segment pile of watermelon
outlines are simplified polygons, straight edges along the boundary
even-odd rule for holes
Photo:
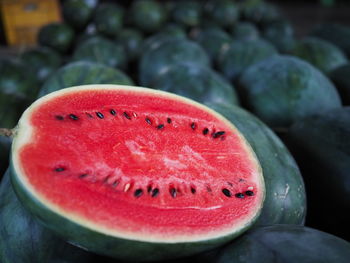
[[[222,263],[319,262],[350,262],[350,107],[350,27],[339,24],[321,24],[302,39],[295,38],[292,24],[274,4],[260,0],[189,0],[148,0],[126,1],[66,0],[61,4],[64,22],[45,25],[38,34],[38,47],[24,51],[15,58],[0,58],[0,263],[144,262],[218,262]]]

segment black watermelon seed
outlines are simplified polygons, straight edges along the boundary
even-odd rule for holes
[[[230,191],[228,189],[224,188],[225,189],[222,189],[223,194],[228,197],[232,197],[232,195]]]
[[[213,135],[213,138],[217,138],[225,134],[225,131],[217,131],[219,132],[215,132]]]
[[[111,109],[110,112],[112,115],[116,115],[116,111],[113,109]]]
[[[112,187],[116,188],[115,187],[119,184],[119,181],[115,181],[112,183]]]
[[[78,178],[82,178],[81,179],[86,177],[87,176],[89,175],[87,174],[82,174],[78,176],[80,177]]]
[[[152,125],[152,121],[148,118],[145,118],[146,122],[150,125]]]
[[[234,197],[240,198],[244,198],[244,194],[240,193],[238,193],[234,195],[236,196]]]
[[[167,123],[171,124],[170,123],[172,122],[171,118],[167,118]]]
[[[55,168],[54,171],[59,172],[65,171],[65,168],[61,167],[57,167],[59,168]]]
[[[150,193],[152,190],[152,186],[148,186],[147,188],[147,192]]]
[[[191,193],[194,194],[196,193],[196,189],[193,187],[191,187]]]
[[[202,135],[207,135],[209,131],[209,129],[208,128],[204,128],[202,133],[204,134]]]
[[[55,118],[58,120],[63,120],[64,118],[64,117],[60,115],[56,115]]]
[[[78,120],[79,119],[78,116],[74,115],[75,114],[70,114],[69,117],[73,120]]]
[[[143,194],[143,190],[141,189],[137,189],[136,191],[135,189],[134,196],[138,198],[139,197]]]
[[[159,192],[159,190],[160,189],[156,188],[152,190],[151,196],[154,197],[158,196]]]
[[[176,198],[177,192],[175,188],[170,188],[169,193],[170,191],[170,195],[174,198]]]
[[[193,123],[190,124],[192,125],[190,125],[192,130],[195,130],[196,129],[196,125],[193,121]]]
[[[129,120],[131,120],[131,119],[130,115],[126,112],[123,112],[123,114],[125,117],[126,118]]]
[[[97,117],[101,119],[105,118],[104,117],[104,115],[100,112],[96,112]]]
[[[249,196],[253,196],[254,194],[254,192],[249,190],[244,193]]]
[[[158,131],[159,130],[164,128],[164,124],[159,124],[157,127]]]

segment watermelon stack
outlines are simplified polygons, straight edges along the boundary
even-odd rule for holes
[[[346,212],[350,209],[350,155],[348,139],[350,135],[350,62],[350,26],[324,22],[314,28],[307,35],[296,37],[293,22],[285,16],[278,5],[262,0],[190,0],[137,0],[133,1],[63,0],[62,5],[62,22],[44,25],[38,34],[38,46],[25,49],[13,58],[0,58],[0,198],[0,262],[8,263],[105,262],[257,262],[350,262],[350,219]]]

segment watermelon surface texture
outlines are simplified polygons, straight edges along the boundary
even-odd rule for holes
[[[72,263],[81,262],[92,263],[93,256],[85,251],[67,243],[42,226],[26,211],[17,198],[13,189],[10,183],[9,173],[7,171],[0,185],[0,205],[1,209],[0,218],[0,263]]]
[[[43,85],[39,93],[39,97],[43,96],[51,92],[62,89],[67,87],[74,86],[92,84],[112,84],[129,85],[133,85],[132,80],[125,74],[120,70],[96,63],[81,61],[70,63],[61,68],[52,75]]]
[[[345,263],[349,262],[350,254],[350,243],[338,237],[308,227],[289,225],[277,225],[273,226],[269,226],[256,229],[250,232],[235,242],[224,248],[216,262],[219,263],[267,263],[276,262],[293,263],[297,262],[304,263],[328,263],[332,262]]]
[[[108,85],[89,85],[60,90],[39,99],[28,108],[22,116],[15,132],[11,156],[11,179],[17,194],[24,206],[46,226],[70,242],[91,251],[121,259],[147,261],[186,256],[216,247],[234,238],[250,227],[257,219],[264,201],[265,187],[260,165],[248,143],[231,122],[212,110],[191,100],[169,93],[139,87]]]

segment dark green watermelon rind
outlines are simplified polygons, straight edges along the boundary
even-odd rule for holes
[[[85,251],[69,244],[59,238],[50,231],[44,228],[31,216],[27,212],[20,203],[17,198],[10,183],[9,172],[6,172],[0,186],[0,206],[1,210],[0,217],[0,263],[47,263],[60,262],[64,263],[91,262],[93,256]]]
[[[129,85],[133,85],[133,81],[125,74],[121,71],[117,69],[106,66],[101,64],[91,62],[79,61],[68,64],[61,68],[52,75],[43,85],[39,93],[38,97],[41,97],[51,92],[59,90],[64,88],[81,85],[92,84],[110,84]]]
[[[333,262],[342,263],[348,263],[350,258],[350,243],[330,234],[306,227],[291,225],[274,225],[255,229],[249,232],[223,249],[214,262],[217,263],[225,263],[229,262],[242,263],[252,262],[257,263],[267,263],[276,262],[293,263],[297,262],[302,263],[329,263]]]
[[[208,104],[208,106],[221,114],[235,125],[243,135],[251,146],[256,154],[263,170],[263,174],[266,188],[264,205],[260,216],[255,226],[278,224],[303,224],[306,216],[306,196],[304,183],[297,165],[289,151],[275,134],[265,124],[248,112],[238,107],[232,105],[214,104]]]
[[[208,250],[215,248],[235,238],[250,228],[252,223],[256,222],[258,215],[236,232],[228,235],[212,239],[195,242],[163,243],[147,242],[120,238],[99,232],[74,222],[63,216],[50,210],[49,208],[29,192],[19,179],[11,162],[10,167],[11,181],[18,198],[26,209],[42,224],[68,242],[84,249],[88,251],[103,255],[114,257],[118,259],[134,261],[144,261],[163,260],[183,257],[196,254]],[[59,229],[52,227],[56,225]]]

